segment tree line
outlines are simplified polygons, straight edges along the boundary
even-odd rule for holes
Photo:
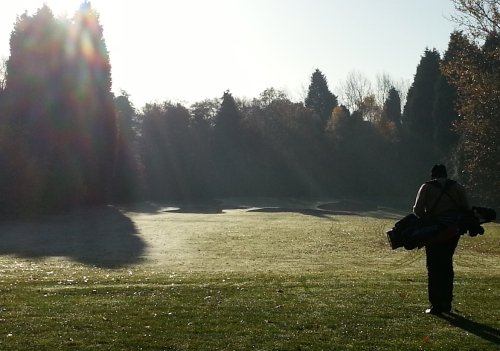
[[[343,102],[330,90],[326,76],[318,69],[313,72],[304,102],[293,101],[282,91],[270,87],[253,99],[238,99],[227,90],[220,99],[207,99],[188,106],[173,102],[149,103],[137,111],[126,92],[115,97],[111,92],[111,66],[98,13],[85,1],[72,19],[55,18],[46,4],[32,16],[25,14],[18,18],[11,35],[11,51],[0,86],[0,184],[2,212],[23,213],[68,209],[76,206],[145,200],[168,201],[233,196],[396,197],[413,194],[419,183],[426,179],[432,163],[445,162],[455,177],[463,181],[477,200],[494,205],[499,203],[499,171],[500,41],[497,18],[476,30],[452,33],[445,54],[429,49],[424,51],[409,90],[403,92],[388,77],[377,95],[366,89],[362,77],[352,75],[344,87]],[[459,20],[472,26],[480,21],[468,5],[498,11],[498,1],[491,1],[455,0],[455,6],[464,16]]]

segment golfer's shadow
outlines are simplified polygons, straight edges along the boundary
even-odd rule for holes
[[[452,325],[477,336],[483,339],[493,343],[500,346],[500,330],[494,328],[483,324],[478,323],[457,314],[453,313],[449,313],[438,316],[447,321]]]

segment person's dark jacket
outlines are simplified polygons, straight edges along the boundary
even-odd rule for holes
[[[423,184],[419,189],[413,209],[414,214],[420,218],[428,216],[438,216],[452,212],[464,211],[471,209],[463,186],[456,182],[445,178],[438,178]],[[443,190],[445,186],[445,193],[442,194]]]

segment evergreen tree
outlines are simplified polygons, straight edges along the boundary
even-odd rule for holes
[[[315,111],[320,118],[324,126],[325,126],[330,117],[333,110],[338,104],[336,96],[329,90],[326,78],[319,69],[316,69],[314,73],[312,74],[307,96],[305,100],[305,106]]]
[[[435,98],[433,110],[433,120],[435,124],[433,139],[438,149],[441,154],[449,156],[449,154],[456,145],[458,141],[459,137],[458,133],[456,129],[459,118],[457,111],[457,89],[449,82],[449,78],[443,73],[443,68],[459,54],[460,48],[455,46],[453,40],[450,39],[449,45],[443,57],[440,67],[441,73],[437,81],[435,88]]]
[[[32,16],[25,14],[19,17],[11,36],[11,55],[7,64],[6,101],[6,114],[11,133],[11,144],[16,151],[14,155],[16,161],[10,163],[7,172],[16,176],[10,178],[10,207],[17,211],[62,208],[85,203],[102,203],[107,200],[114,163],[116,131],[116,124],[112,92],[109,60],[97,15],[91,8],[89,3],[84,3],[73,20],[55,19],[50,9],[45,5]]]
[[[440,75],[440,54],[435,50],[430,50],[426,49],[417,68],[413,83],[408,92],[407,99],[403,114],[403,121],[405,130],[417,137],[427,141],[433,139],[435,124],[432,118],[432,114],[435,101],[435,87]]]
[[[241,153],[243,152],[242,127],[241,123],[242,119],[242,114],[239,109],[234,98],[230,92],[226,91],[223,96],[218,110],[215,116],[214,135],[214,150],[219,163],[219,167],[228,171],[233,170],[238,167],[237,165],[241,160]]]
[[[141,141],[142,147],[142,157],[144,161],[146,176],[150,197],[155,200],[178,199],[189,199],[192,195],[193,172],[191,172],[189,123],[190,119],[189,111],[183,105],[166,102],[162,104],[148,104],[144,107],[142,116],[143,122]]]
[[[223,141],[234,142],[238,140],[239,135],[241,127],[240,123],[242,118],[242,116],[238,108],[235,100],[230,92],[226,91],[223,95],[221,104],[219,109],[215,117],[215,130],[216,136],[221,142]]]
[[[426,173],[430,164],[435,163],[438,158],[436,145],[434,141],[434,136],[436,124],[433,118],[433,111],[435,104],[435,89],[440,76],[440,54],[435,50],[426,49],[417,67],[413,82],[407,94],[407,100],[403,110],[402,123],[402,149],[403,155],[400,169],[408,173],[402,176],[406,179],[406,183],[412,187],[417,187],[421,180],[417,175]]]
[[[400,140],[401,128],[402,128],[401,117],[401,102],[400,98],[399,93],[394,87],[391,87],[388,92],[388,94],[383,106],[380,119],[376,124],[380,132],[385,139],[395,142]]]
[[[213,128],[215,124],[215,119],[221,104],[218,99],[206,99],[192,105],[190,109],[191,116],[190,125],[190,136],[191,160],[193,172],[196,176],[193,180],[192,186],[196,195],[200,197],[208,197],[213,196],[217,171],[215,169],[213,143]]]
[[[61,48],[63,44],[63,37],[58,31],[58,25],[50,9],[45,5],[32,16],[25,14],[18,18],[10,39],[11,54],[7,63],[7,76],[5,96],[6,100],[6,113],[4,117],[10,133],[10,146],[15,153],[9,156],[16,159],[6,164],[5,172],[10,175],[6,178],[7,186],[6,196],[12,211],[28,211],[50,207],[63,202],[62,195],[52,192],[53,177],[57,171],[52,165],[55,151],[59,139],[53,135],[55,118],[59,111],[58,86],[58,75],[62,65]]]
[[[103,32],[97,12],[92,9],[90,2],[84,2],[74,17],[72,29],[74,51],[69,53],[69,69],[67,93],[66,99],[73,105],[68,106],[68,112],[72,112],[76,126],[79,130],[80,138],[74,146],[80,169],[84,177],[82,191],[82,201],[89,203],[101,203],[107,200],[111,191],[111,182],[114,171],[114,159],[116,148],[117,129],[113,97],[111,90],[111,68],[108,51],[103,36]]]
[[[458,141],[458,134],[455,129],[455,125],[459,117],[456,111],[456,88],[451,85],[446,77],[440,76],[438,79],[436,87],[436,94],[432,117],[435,124],[433,139],[440,152],[445,155],[449,154],[450,150],[455,146]]]
[[[143,176],[143,165],[138,150],[138,141],[139,129],[137,113],[127,93],[123,91],[121,95],[115,98],[115,105],[117,120],[118,137],[117,144],[115,176],[113,180],[113,200],[123,202],[135,201],[145,195],[145,186]]]
[[[389,90],[387,98],[384,103],[382,111],[382,119],[386,120],[393,124],[399,131],[401,128],[401,102],[400,98],[399,93],[393,86]]]
[[[217,186],[222,193],[232,195],[244,190],[242,186],[242,177],[246,174],[245,170],[247,157],[245,147],[244,136],[242,130],[242,115],[231,92],[225,91],[219,109],[215,117],[214,134],[214,157],[218,175]]]

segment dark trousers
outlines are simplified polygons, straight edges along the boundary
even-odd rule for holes
[[[431,244],[426,246],[426,262],[428,274],[428,295],[430,304],[437,309],[450,310],[453,297],[453,283],[454,279],[453,262],[453,256],[459,240],[459,235],[443,242]]]

